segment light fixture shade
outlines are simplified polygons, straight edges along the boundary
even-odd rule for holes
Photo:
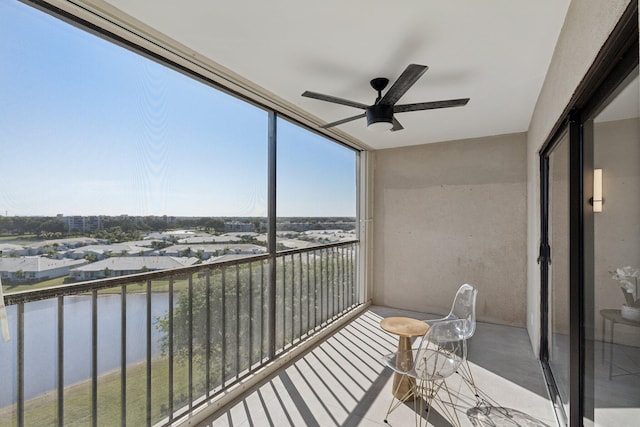
[[[603,202],[602,172],[602,169],[594,169],[593,178],[594,179],[593,186],[593,212],[602,212]]]
[[[391,130],[393,126],[392,122],[380,121],[376,122],[375,122],[368,124],[367,129],[378,132],[386,131]]]
[[[376,131],[384,131],[389,130],[393,128],[393,106],[387,105],[381,105],[377,104],[366,108],[367,128]]]

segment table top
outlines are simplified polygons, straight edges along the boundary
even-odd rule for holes
[[[380,325],[382,329],[390,333],[404,337],[410,337],[421,336],[425,334],[429,328],[429,325],[422,321],[417,319],[405,317],[389,317],[381,320]]]
[[[640,322],[635,321],[623,318],[621,314],[621,310],[617,309],[600,309],[600,315],[605,318],[612,321],[612,322],[624,324],[629,326],[640,327]]]

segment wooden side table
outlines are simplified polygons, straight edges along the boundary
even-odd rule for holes
[[[413,359],[411,343],[411,338],[424,335],[429,330],[429,325],[420,320],[406,317],[389,317],[382,320],[380,323],[381,328],[387,332],[399,336],[398,349],[398,365],[409,370],[413,365]],[[412,389],[411,378],[396,372],[394,378],[392,390],[396,398],[401,399]],[[409,394],[407,401],[413,400],[415,396]]]

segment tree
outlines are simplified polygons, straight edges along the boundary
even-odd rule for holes
[[[194,370],[202,372],[207,354],[213,362],[210,365],[212,381],[219,383],[222,367],[217,361],[221,360],[223,339],[227,344],[226,354],[227,360],[226,370],[235,369],[239,372],[249,367],[249,325],[251,324],[255,332],[261,329],[261,318],[251,318],[249,310],[243,309],[237,314],[235,301],[238,296],[242,299],[247,298],[250,269],[241,266],[239,273],[239,286],[231,285],[231,277],[235,278],[235,268],[233,274],[227,273],[227,284],[222,293],[222,272],[218,270],[209,273],[209,281],[197,274],[193,277],[191,293],[186,289],[180,291],[174,306],[172,327],[173,333],[173,355],[179,363],[187,363],[190,348],[193,353]],[[167,314],[156,319],[156,328],[161,334],[159,341],[161,353],[165,356],[169,351],[169,315]],[[252,358],[254,362],[259,359],[261,350],[258,346],[253,346],[253,354]],[[259,301],[260,289],[255,285],[253,300],[255,305]],[[236,348],[239,352],[241,366],[234,366]],[[207,316],[207,287],[209,296],[209,316]],[[209,340],[207,343],[207,329],[209,329]],[[221,318],[224,311],[226,319]],[[192,339],[189,340],[190,330]],[[234,319],[240,320],[237,324]],[[191,308],[189,303],[191,295]]]
[[[235,266],[196,273],[192,277],[191,291],[183,285],[187,282],[175,283],[176,289],[181,289],[174,301],[173,318],[171,323],[168,312],[157,318],[155,326],[160,333],[159,343],[161,352],[166,356],[171,349],[178,363],[185,363],[192,351],[193,370],[201,373],[204,368],[206,357],[209,356],[212,381],[220,381],[222,367],[220,363],[224,339],[226,365],[224,369],[227,374],[241,372],[260,359],[263,350],[257,340],[267,315],[265,288],[260,288],[261,268],[251,267],[247,263]],[[316,315],[314,309],[298,311],[299,307],[306,307],[313,294],[301,291],[307,277],[321,276],[330,262],[329,271],[344,269],[352,271],[350,258],[344,260],[328,255],[321,255],[320,261],[301,262],[287,259],[284,265],[278,262],[276,276],[280,279],[294,271],[299,272],[290,280],[277,279],[276,302],[276,312],[283,313],[284,319],[295,319],[300,316],[300,325],[306,325],[308,319]],[[276,332],[276,346],[286,347],[290,342],[305,333],[304,328],[291,328],[286,320]],[[322,286],[333,289],[331,295],[335,297],[350,279],[333,273]],[[172,349],[168,347],[172,330]],[[209,386],[218,386],[218,382]],[[292,301],[291,296],[297,299]]]
[[[165,248],[172,245],[171,244],[171,243],[165,241],[155,240],[152,243],[152,245],[153,249],[157,250]]]
[[[208,219],[204,224],[206,230],[208,231],[212,229],[216,232],[224,232],[225,228],[224,221],[217,219]]]
[[[57,219],[51,219],[47,220],[39,224],[39,233],[47,232],[50,233],[60,232],[61,233],[66,231],[66,227],[64,223]]]

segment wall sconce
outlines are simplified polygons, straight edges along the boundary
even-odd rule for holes
[[[593,194],[592,203],[594,212],[602,212],[602,209],[604,201],[602,195],[602,169],[594,169],[593,178]]]

